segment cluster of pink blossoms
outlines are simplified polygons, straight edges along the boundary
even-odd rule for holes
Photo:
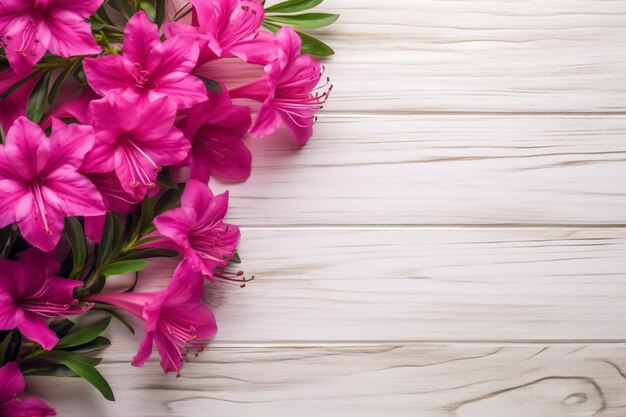
[[[235,256],[240,234],[238,227],[224,222],[228,204],[228,194],[214,195],[206,183],[214,176],[231,180],[244,180],[250,176],[252,155],[242,140],[248,133],[254,137],[267,136],[284,124],[301,147],[312,136],[315,114],[327,99],[330,88],[327,83],[320,86],[322,70],[318,61],[301,52],[301,39],[287,25],[274,34],[263,29],[264,5],[258,0],[191,0],[192,18],[188,23],[165,19],[160,27],[141,9],[124,21],[117,44],[95,35],[89,20],[103,5],[103,0],[0,0],[0,47],[10,67],[0,73],[0,126],[6,135],[0,149],[0,226],[7,236],[0,253],[0,340],[16,331],[35,345],[19,365],[9,360],[0,370],[0,416],[51,416],[55,412],[40,400],[18,398],[25,385],[18,366],[27,369],[33,357],[45,361],[47,352],[55,349],[61,337],[54,325],[64,316],[85,314],[103,305],[121,308],[145,321],[145,335],[132,365],[143,366],[156,345],[165,372],[181,370],[189,347],[213,337],[217,331],[215,316],[202,301],[204,284],[229,275],[224,269]],[[168,285],[158,292],[107,292],[104,284],[107,268],[133,265],[147,253],[161,253],[175,250],[182,258]],[[64,74],[44,72],[57,62],[65,62],[83,78],[78,99],[63,88],[58,102],[46,106],[39,118],[29,117],[35,89]],[[213,82],[213,89],[198,74],[206,64],[223,59],[236,59],[264,67],[264,77],[229,90],[225,84]],[[86,254],[78,271],[68,272],[67,263],[77,262],[77,250],[67,229],[68,219],[73,217],[86,238]],[[154,207],[173,192],[177,200],[165,210],[146,212],[148,199]],[[190,180],[179,184],[171,180],[187,173]],[[253,110],[246,105],[252,100],[261,103]],[[110,227],[119,223],[121,234]],[[117,236],[120,244],[109,243]]]

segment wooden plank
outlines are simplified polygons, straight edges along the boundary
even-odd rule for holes
[[[376,341],[399,340],[422,341],[526,341],[591,340],[626,341],[626,229],[620,229],[481,228],[475,229],[336,229],[244,229],[240,249],[244,271],[257,277],[246,289],[224,285],[210,288],[207,292],[209,304],[215,309],[220,330],[216,340],[224,342],[257,341]],[[151,290],[165,286],[176,262],[166,260],[156,262],[140,274],[139,289]]]
[[[626,3],[610,0],[471,1],[407,0],[384,2],[377,0],[326,0],[324,10],[342,14],[336,25],[315,34],[335,47],[337,54],[326,63],[336,89],[326,111],[408,112],[626,112]],[[236,84],[252,73],[220,65],[206,70],[212,78]]]
[[[241,225],[430,224],[540,224],[626,224],[626,141],[626,117],[509,116],[505,117],[479,116],[335,117],[326,115],[318,125],[315,136],[304,149],[297,151],[285,132],[267,140],[248,140],[254,155],[252,177],[243,184],[222,184],[213,180],[216,190],[231,189],[231,220]]]
[[[134,352],[118,352],[115,361],[106,361],[100,368],[116,389],[117,403],[109,403],[99,397],[94,389],[75,379],[64,379],[63,383],[51,384],[49,378],[28,378],[30,392],[50,398],[62,417],[84,417],[85,410],[102,417],[124,414],[142,417],[209,415],[213,417],[258,417],[262,416],[287,417],[351,416],[368,417],[392,416],[455,417],[552,417],[556,416],[581,417],[615,417],[623,415],[626,404],[626,361],[624,344],[590,345],[407,344],[387,343],[374,345],[358,344],[288,346],[212,346],[185,366],[180,379],[163,375],[156,362],[152,361],[143,369],[131,368],[127,362]]]

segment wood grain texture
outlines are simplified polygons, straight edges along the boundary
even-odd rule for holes
[[[231,190],[230,220],[239,225],[423,224],[626,224],[626,141],[626,117],[510,116],[506,117],[478,116],[334,117],[323,114],[314,138],[299,152],[284,133],[267,140],[247,140],[254,153],[252,177],[244,184],[222,184],[212,181],[216,190]]]
[[[418,341],[441,340],[473,341],[482,340],[516,341],[537,340],[626,340],[626,262],[626,229],[414,229],[306,229],[244,229],[240,250],[244,262],[243,269],[258,277],[246,289],[225,286],[210,288],[207,292],[211,306],[215,309],[220,330],[216,340],[234,342],[257,340],[270,341],[366,341],[405,340]],[[140,273],[140,288],[151,290],[166,285],[174,266],[173,260],[164,260]]]
[[[77,380],[63,380],[63,384],[51,384],[42,378],[29,378],[30,392],[60,399],[72,392],[72,400],[55,402],[61,417],[82,417],[88,409],[91,414],[103,417],[124,414],[139,417],[181,416],[244,417],[272,416],[279,417],[359,416],[364,417],[408,416],[441,417],[496,417],[505,415],[513,417],[622,417],[626,408],[626,363],[623,344],[599,345],[571,344],[549,345],[441,344],[382,343],[372,344],[223,346],[217,343],[188,363],[179,379],[163,376],[156,362],[152,361],[143,369],[131,368],[127,363],[135,352],[119,351],[100,368],[116,388],[117,407],[93,395],[93,389]]]
[[[334,25],[315,34],[332,45],[337,53],[328,64],[328,72],[336,87],[327,107],[327,111],[393,112],[626,112],[626,2],[610,0],[539,0],[533,1],[397,0],[389,3],[376,0],[326,0],[324,10],[341,14],[340,20]],[[243,72],[228,69],[213,71],[215,79],[239,83]]]

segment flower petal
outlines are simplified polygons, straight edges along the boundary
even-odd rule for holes
[[[0,404],[3,404],[13,399],[24,391],[25,387],[25,381],[22,375],[19,367],[16,362],[9,362],[0,368]]]
[[[45,20],[45,24],[39,26],[41,43],[51,52],[56,55],[67,57],[80,55],[97,54],[102,50],[93,37],[91,30],[91,25],[78,16],[61,13],[54,13],[54,10],[48,19]]]
[[[43,317],[30,312],[25,312],[24,319],[18,328],[22,334],[29,339],[38,343],[46,350],[52,350],[58,341],[58,338],[54,332],[48,326]]]
[[[133,86],[136,82],[128,71],[124,65],[122,57],[118,55],[106,55],[96,58],[85,58],[83,61],[83,67],[88,81],[92,89],[99,95],[104,96],[109,93],[122,93]]]
[[[143,367],[152,354],[153,346],[154,336],[153,332],[146,332],[141,342],[137,353],[132,361],[132,366],[139,367]]]
[[[132,16],[125,28],[124,33],[123,56],[125,61],[129,64],[133,65],[137,64],[144,70],[151,71],[158,66],[162,57],[160,47],[160,38],[158,26],[151,21],[143,11],[140,11]]]
[[[187,216],[183,208],[176,208],[160,215],[154,219],[154,224],[160,234],[169,238],[181,246],[185,246],[187,242],[187,236],[191,229],[191,225]]]
[[[40,127],[25,117],[19,117],[14,123],[7,133],[5,149],[7,158],[13,167],[16,173],[26,180],[32,180],[37,174],[46,164],[51,153],[49,141]]]
[[[64,216],[52,207],[46,207],[48,216],[48,222],[49,232],[46,232],[39,221],[32,204],[22,207],[18,207],[17,212],[17,216],[22,219],[18,221],[18,225],[21,232],[25,239],[34,246],[46,252],[53,250],[58,242],[60,238],[64,225]],[[24,202],[25,198],[20,201]]]
[[[55,209],[67,216],[95,216],[105,214],[106,208],[100,194],[93,183],[84,176],[76,172],[72,172],[59,181],[55,181],[51,179],[42,188],[44,200]]]

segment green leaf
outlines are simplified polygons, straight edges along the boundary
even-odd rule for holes
[[[101,392],[101,393],[107,400],[114,401],[114,396],[111,387],[94,366],[94,358],[91,358],[70,352],[59,351],[53,350],[39,356],[50,359],[65,366],[90,383]]]
[[[222,88],[220,84],[216,81],[194,74],[195,75],[202,80],[205,85],[206,89],[209,91],[220,93],[222,92]]]
[[[140,8],[144,11],[145,11],[149,18],[151,20],[154,22],[156,18],[156,10],[154,6],[151,2],[147,1],[141,1],[140,4]]]
[[[150,264],[146,261],[134,260],[122,260],[110,264],[103,268],[102,273],[107,276],[114,275],[120,275],[139,271],[143,269]]]
[[[112,318],[108,317],[88,326],[72,332],[61,338],[55,347],[55,349],[65,349],[80,346],[91,342],[97,338],[108,326]]]
[[[0,366],[3,366],[5,364],[6,360],[5,360],[8,355],[9,351],[9,345],[11,341],[13,331],[0,331]]]
[[[131,334],[135,334],[134,328],[130,325],[126,319],[110,306],[105,304],[96,304],[95,309],[100,312],[109,316],[117,320],[128,329]]]
[[[111,345],[110,339],[101,336],[97,336],[94,340],[86,344],[70,349],[72,352],[79,353],[89,353],[101,350]]]
[[[61,73],[54,82],[50,91],[47,98],[48,104],[52,105],[56,100],[63,84],[72,73],[81,65],[82,61],[82,57],[78,57],[76,58],[72,58],[73,60],[71,64],[67,65]],[[95,23],[91,25],[93,26]]]
[[[239,264],[241,263],[241,259],[238,253],[239,252],[235,252],[233,256],[229,261],[229,263],[234,263]]]
[[[133,8],[128,0],[109,0],[108,4],[123,15],[126,19],[130,19],[130,18],[134,13],[134,12]]]
[[[52,327],[52,329],[59,338],[61,338],[67,335],[71,330],[73,328],[76,326],[76,323],[66,318],[67,319],[64,319],[60,322]]]
[[[157,183],[163,187],[171,189],[175,189],[178,190],[179,186],[177,182],[168,177],[164,175],[158,175],[156,181]]]
[[[302,53],[311,55],[319,57],[325,57],[330,56],[334,54],[334,50],[329,46],[323,42],[311,36],[298,31],[296,31],[302,41]],[[265,28],[275,33],[280,30],[281,26],[277,24],[265,21],[263,24]]]
[[[78,375],[73,371],[64,365],[47,365],[41,366],[28,367],[22,370],[22,374],[25,376],[42,376],[65,377],[77,377]]]
[[[156,12],[154,20],[155,23],[160,27],[165,19],[166,11],[165,12],[167,1],[165,0],[156,0]]]
[[[70,245],[72,253],[72,259],[73,263],[69,278],[74,279],[78,279],[83,271],[84,266],[87,258],[87,252],[86,241],[83,229],[79,220],[74,217],[65,217],[65,234]]]
[[[37,83],[31,92],[28,100],[27,109],[27,118],[38,124],[43,116],[46,103],[46,100],[48,93],[49,82],[52,72],[48,71]]]
[[[325,57],[333,55],[335,53],[333,49],[328,45],[321,41],[311,36],[298,31],[297,32],[302,41],[302,54],[308,54],[319,57]]]
[[[336,14],[320,13],[305,13],[307,14],[291,15],[276,15],[267,17],[265,21],[279,23],[303,29],[316,29],[328,26],[334,23],[340,16]]]
[[[143,249],[133,250],[119,257],[118,260],[133,260],[154,258],[161,257],[174,257],[180,254],[176,251],[167,249],[157,248],[151,248],[149,249]]]
[[[98,249],[98,265],[106,264],[116,253],[121,244],[122,236],[122,229],[120,221],[116,214],[111,211],[109,211],[106,218],[101,243]]]
[[[265,9],[265,13],[290,13],[302,11],[310,9],[322,3],[325,0],[288,0],[269,7]]]

